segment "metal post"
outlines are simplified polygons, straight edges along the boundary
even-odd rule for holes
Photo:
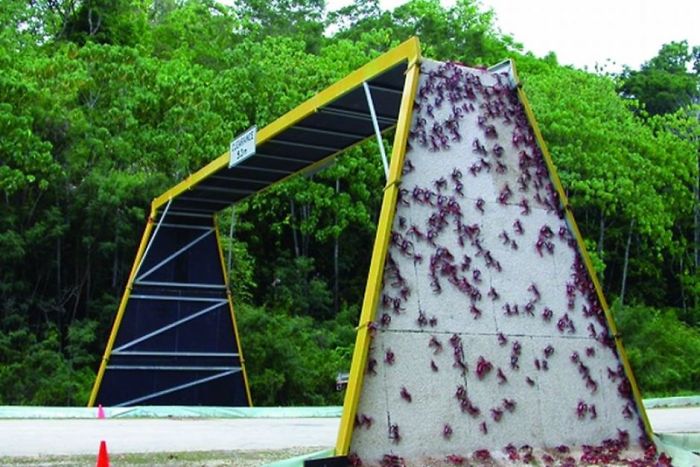
[[[363,82],[363,85],[374,128],[384,168],[385,174],[386,179],[388,180],[389,174],[389,167],[381,134],[371,94],[370,89],[366,82]]]

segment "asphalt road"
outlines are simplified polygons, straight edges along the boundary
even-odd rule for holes
[[[27,456],[96,454],[100,440],[106,440],[111,453],[206,451],[271,450],[295,447],[329,447],[334,445],[339,422],[338,418],[303,418],[269,419],[258,418],[254,419],[124,419],[88,420],[84,419],[18,420],[0,420],[0,457],[20,457]],[[683,408],[652,409],[647,411],[652,425],[656,433],[693,432],[700,433],[700,407]]]
[[[205,451],[226,450],[272,450],[293,447],[327,447],[333,445],[336,437],[339,419],[332,418],[282,419],[120,419],[90,420],[80,419],[58,420],[0,420],[0,456],[18,457],[22,456],[95,454],[101,440],[107,440],[109,453]]]

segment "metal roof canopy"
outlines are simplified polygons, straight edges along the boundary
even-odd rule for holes
[[[397,121],[408,67],[418,61],[420,54],[419,43],[416,38],[412,38],[352,73],[257,132],[255,154],[232,168],[228,168],[229,152],[224,154],[155,199],[152,206],[156,211],[169,203],[168,213],[184,215],[211,215],[251,195],[262,191],[294,175],[318,169],[331,161],[334,156],[355,145],[375,136],[373,119],[363,84],[369,89],[376,116],[378,131],[383,132],[394,127]]]

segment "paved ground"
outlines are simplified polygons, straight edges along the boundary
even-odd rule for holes
[[[669,408],[647,409],[647,413],[655,433],[700,433],[700,407],[680,407],[678,408]]]
[[[17,457],[23,456],[95,454],[101,439],[107,440],[110,453],[199,451],[271,450],[295,447],[329,447],[334,444],[339,422],[338,418],[325,418],[259,419],[118,419],[96,420],[73,419],[65,420],[0,420],[0,456]],[[688,408],[668,408],[647,410],[655,432],[665,433],[684,432],[700,432],[700,407]]]
[[[334,418],[316,418],[312,419],[146,419],[66,420],[0,420],[0,456],[17,457],[21,456],[95,454],[101,440],[106,439],[109,453],[148,452],[213,451],[218,450],[270,450],[297,447],[332,446],[335,441],[339,420]]]

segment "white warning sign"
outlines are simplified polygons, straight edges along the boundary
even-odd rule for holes
[[[230,158],[228,167],[230,168],[238,164],[256,153],[256,140],[257,126],[253,126],[237,137],[230,143]]]

